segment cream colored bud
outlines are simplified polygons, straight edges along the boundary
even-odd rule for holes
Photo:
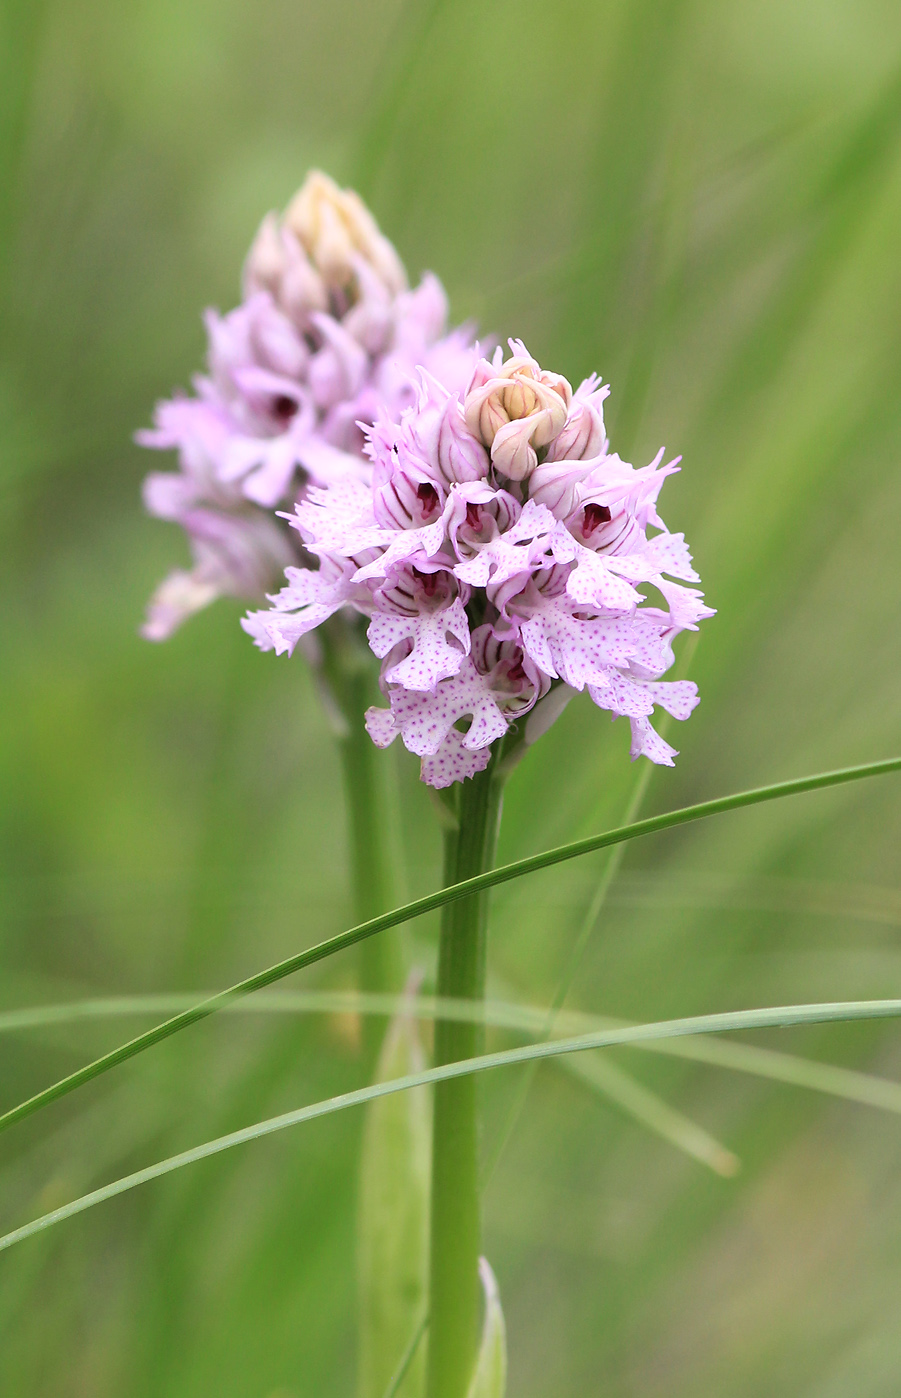
[[[572,396],[571,387],[564,378],[544,373],[532,358],[519,354],[497,368],[493,377],[479,376],[464,400],[464,415],[468,428],[491,449],[492,460],[497,470],[513,479],[524,479],[537,464],[537,450],[550,444],[564,428]]]
[[[568,410],[573,398],[573,392],[569,382],[564,376],[541,371],[540,376],[541,383],[546,387],[551,389],[559,395],[564,401]]]
[[[284,215],[284,224],[296,237],[330,287],[345,288],[355,280],[355,259],[363,258],[393,296],[407,289],[406,273],[394,247],[382,233],[368,208],[354,191],[340,189],[337,184],[322,172],[313,170],[290,203]]]
[[[509,417],[504,408],[500,394],[506,386],[505,381],[493,378],[469,391],[464,400],[464,418],[467,426],[472,433],[481,440],[486,447],[490,448],[499,429],[509,421]]]

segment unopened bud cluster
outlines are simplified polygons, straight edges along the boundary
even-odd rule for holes
[[[225,316],[207,312],[208,369],[196,379],[194,396],[179,396],[158,405],[154,428],[137,435],[143,446],[178,450],[179,472],[150,474],[145,484],[145,501],[151,513],[183,525],[193,550],[194,568],[170,574],[152,599],[144,635],[163,640],[191,613],[223,593],[255,599],[275,585],[285,566],[301,559],[296,540],[275,515],[276,506],[292,507],[310,481],[322,486],[346,476],[368,477],[361,424],[372,423],[381,407],[396,419],[413,401],[412,373],[423,365],[452,387],[464,387],[477,357],[467,330],[447,334],[447,302],[440,282],[428,273],[412,292],[399,256],[359,197],[313,171],[281,217],[271,213],[263,222],[245,264],[243,303]]]
[[[381,232],[371,212],[353,190],[342,190],[323,172],[312,171],[281,217],[269,213],[264,220],[244,267],[247,291],[267,290],[292,318],[299,321],[311,313],[332,310],[336,296],[347,306],[376,297],[387,301],[408,290],[407,275],[395,248]]]

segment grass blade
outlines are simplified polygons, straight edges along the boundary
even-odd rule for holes
[[[600,1048],[648,1043],[696,1035],[748,1030],[901,1017],[901,999],[812,1004],[719,1013],[602,1030],[573,1037],[537,1043],[459,1061],[345,1093],[254,1124],[189,1149],[107,1184],[0,1237],[0,1251],[138,1186],[238,1146],[272,1135],[282,1130],[398,1092],[508,1066]]]
[[[384,1393],[383,1398],[395,1398],[404,1380],[417,1353],[420,1344],[428,1328],[429,1317],[427,1311],[418,1324],[401,1359],[400,1363]]]
[[[588,853],[715,815],[765,802],[901,770],[901,756],[836,770],[724,796],[649,818],[528,857],[436,891],[395,910],[376,917],[278,963],[189,1008],[93,1061],[1,1115],[0,1132],[109,1070],[222,1009],[232,999],[255,992],[386,929],[401,924],[461,898]]]
[[[388,78],[371,98],[365,132],[354,164],[353,183],[370,194],[392,141],[397,123],[410,90],[411,81],[421,60],[421,52],[439,16],[445,8],[445,0],[432,0],[427,4],[420,0],[414,4],[405,4],[387,52],[393,57],[393,66]]]
[[[901,1114],[901,1084],[878,1076],[756,1046],[748,1045],[710,1036],[703,1039],[683,1038],[631,1045],[636,1049],[678,1057],[798,1086]],[[147,1014],[171,1013],[194,1004],[194,997],[186,993],[89,1000],[0,1012],[0,1033],[64,1024]],[[389,1017],[404,1009],[403,995],[367,994],[355,991],[314,990],[263,994],[251,1000],[235,1000],[223,1007],[225,1013],[258,1014],[285,1013],[365,1014]],[[417,1018],[477,1019],[489,1026],[525,1033],[539,1032],[547,1026],[548,1009],[492,1000],[481,1005],[420,995],[414,1007]],[[572,1034],[594,1029],[627,1027],[629,1022],[573,1011],[559,1013],[556,1022]]]
[[[568,1056],[561,1059],[561,1066],[585,1085],[613,1102],[647,1129],[722,1177],[733,1177],[741,1166],[738,1157],[692,1120],[672,1107],[610,1060],[607,1055],[581,1056]]]
[[[616,1065],[598,1059],[590,1064],[573,1066],[574,1074],[594,1090],[608,1097],[640,1123],[719,1174],[733,1174],[738,1166],[734,1156],[712,1137]],[[194,997],[183,994],[114,998],[15,1010],[0,1014],[0,1033],[132,1015],[169,1013],[194,1004]],[[373,995],[352,991],[315,991],[261,995],[252,1000],[237,1000],[225,1007],[225,1012],[254,1013],[323,1013],[392,1016],[410,1009],[403,996]],[[427,997],[410,1012],[418,1018],[478,1019],[486,1024],[528,1033],[543,1027],[548,1038],[549,1011],[494,1002],[486,1006],[484,1014],[472,1013],[475,1007],[470,1003]],[[573,1029],[600,1027],[608,1021],[582,1015],[563,1016]]]
[[[803,1087],[843,1099],[901,1115],[901,1084],[873,1075],[757,1046],[720,1039],[707,1041],[699,1039],[681,1041],[668,1047],[673,1055],[723,1068],[732,1069],[786,1084]]]

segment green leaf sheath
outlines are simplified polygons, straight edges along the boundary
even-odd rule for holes
[[[434,1093],[430,1251],[430,1326],[427,1387],[428,1398],[465,1398],[476,1360],[479,1335],[480,1291],[478,1273],[481,1234],[476,1081],[471,1075],[439,1082]],[[484,1000],[487,930],[487,889],[447,904],[443,910],[439,949],[438,996],[478,1002]],[[446,833],[445,878],[451,886],[472,879],[491,865],[495,853],[500,806],[500,783],[492,765],[460,786],[456,827]],[[439,1065],[475,1058],[482,1048],[483,1030],[480,1024],[438,1019],[435,1028],[435,1062]]]
[[[0,1116],[0,1132],[141,1052],[212,1015],[235,998],[255,992],[378,933],[458,900],[508,881],[606,847],[725,812],[901,770],[901,756],[870,763],[831,771],[717,798],[643,820],[519,860],[442,889],[372,919],[286,959],[181,1012],[72,1073]]]
[[[357,1243],[360,1309],[358,1398],[382,1398],[396,1373],[426,1305],[428,1253],[431,1099],[428,1089],[422,1087],[406,1093],[376,1099],[367,1106],[361,1151]],[[410,993],[387,1029],[378,1062],[377,1081],[389,1081],[425,1070],[425,1061],[415,1009],[415,993]],[[422,1352],[398,1391],[405,1398],[421,1398],[425,1374]]]
[[[483,1256],[478,1263],[484,1297],[484,1316],[480,1345],[474,1374],[466,1398],[504,1398],[506,1390],[507,1358],[506,1329],[497,1284],[491,1267]]]
[[[207,1142],[105,1185],[0,1237],[0,1251],[136,1187],[235,1147],[274,1134],[281,1130],[395,1093],[484,1071],[586,1050],[624,1045],[642,1045],[689,1036],[770,1028],[786,1028],[813,1024],[901,1018],[901,999],[813,1004],[730,1012],[610,1029],[554,1041],[546,1041],[441,1066],[386,1083],[375,1084],[274,1117]]]

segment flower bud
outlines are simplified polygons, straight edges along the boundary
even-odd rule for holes
[[[495,435],[491,451],[492,463],[499,473],[511,480],[523,480],[530,475],[537,465],[537,453],[531,444],[534,435],[532,418],[523,418],[505,423]]]
[[[355,260],[358,255],[365,260],[393,296],[407,288],[406,274],[393,246],[380,231],[370,211],[355,192],[341,189],[327,175],[315,170],[310,172],[300,190],[294,197],[284,215],[285,226],[295,235],[329,285],[336,288],[347,288],[355,279]]]
[[[264,218],[248,253],[244,268],[244,288],[247,295],[260,290],[266,290],[277,296],[279,286],[286,267],[287,256],[283,245],[277,215],[271,211]]]
[[[466,427],[458,398],[454,397],[448,401],[440,422],[437,445],[437,461],[442,476],[449,484],[484,479],[488,474],[490,457],[481,443]]]
[[[592,468],[582,467],[574,461],[552,461],[548,460],[534,468],[529,480],[529,493],[530,499],[547,507],[560,520],[566,519],[576,507],[579,493],[578,486]]]
[[[398,449],[409,452],[421,468],[428,462],[433,468],[430,474],[437,474],[434,469],[437,464],[438,445],[441,425],[450,397],[448,390],[421,366],[418,371],[419,383],[415,391],[415,411],[406,413],[401,417],[402,429],[398,438]]]
[[[358,299],[343,318],[342,325],[362,346],[371,356],[376,356],[384,351],[389,344],[394,327],[394,309],[392,299],[381,280],[377,277],[365,259],[355,253],[353,261],[357,279]]]
[[[548,446],[564,428],[573,391],[565,379],[543,372],[518,343],[514,346],[524,351],[499,365],[490,366],[484,363],[478,367],[464,402],[464,415],[467,427],[488,447],[496,470],[512,479],[524,479],[537,465],[537,449]]]
[[[549,448],[548,459],[558,461],[568,460],[573,461],[597,457],[602,451],[606,439],[602,413],[591,404],[577,399],[573,403],[564,427]]]
[[[281,279],[278,297],[286,312],[302,323],[313,313],[328,311],[328,293],[323,279],[312,265],[295,238],[286,230],[282,230],[283,241],[289,250],[285,270]]]
[[[275,373],[298,379],[302,377],[309,363],[310,353],[307,344],[290,320],[270,303],[252,318],[250,329],[252,341],[259,363]]]
[[[322,278],[312,265],[296,237],[280,224],[276,215],[270,212],[263,221],[246,260],[244,270],[244,290],[247,297],[266,290],[289,315],[302,323],[312,311],[325,311],[328,307],[328,295]]]
[[[447,296],[439,280],[433,273],[425,272],[418,287],[402,295],[398,309],[398,329],[403,340],[410,340],[416,344],[431,345],[445,333],[449,310]]]
[[[344,399],[351,399],[359,392],[365,377],[367,362],[364,351],[339,323],[325,315],[315,315],[312,321],[322,336],[324,344],[310,360],[309,381],[314,400],[320,408],[327,408]]]
[[[474,381],[466,395],[463,406],[465,423],[472,434],[480,439],[489,449],[499,428],[510,421],[499,396],[506,384],[498,378],[491,378],[480,384],[476,382],[474,377]]]

